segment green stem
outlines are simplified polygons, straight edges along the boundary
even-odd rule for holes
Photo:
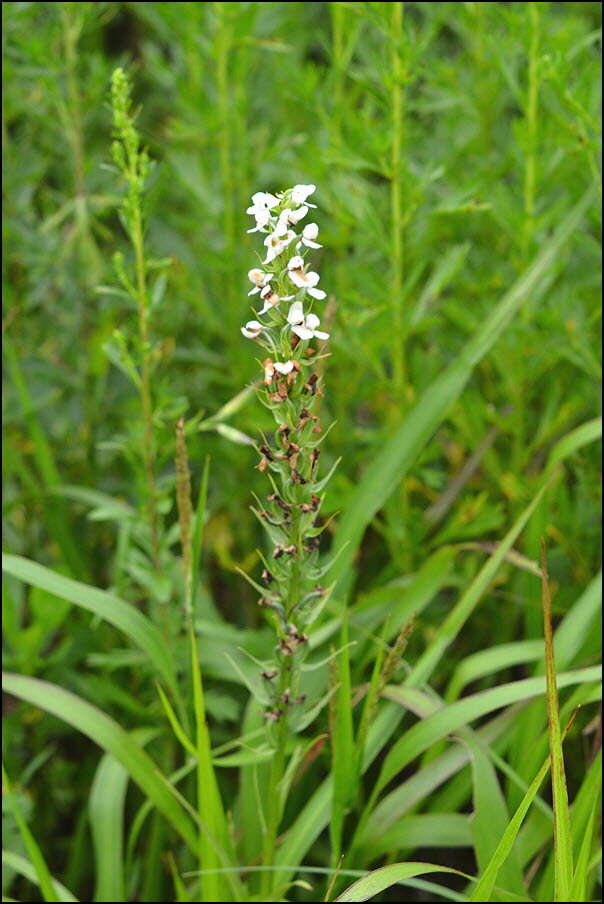
[[[405,343],[403,329],[403,301],[402,297],[403,283],[403,228],[401,212],[401,154],[403,134],[403,79],[404,75],[401,55],[404,3],[395,1],[392,5],[392,139],[391,168],[391,242],[392,274],[391,283],[393,322],[392,336],[393,340],[393,375],[395,392],[399,398],[405,382]]]
[[[150,373],[150,352],[148,334],[148,314],[149,308],[147,296],[142,221],[139,203],[136,203],[134,211],[132,237],[135,253],[138,309],[139,319],[139,333],[142,350],[141,383],[140,395],[143,413],[143,451],[148,488],[148,507],[151,538],[153,566],[158,573],[160,568],[157,507],[157,492],[154,471],[155,446],[153,432],[153,412]]]
[[[278,724],[277,731],[277,746],[272,760],[267,792],[266,834],[264,843],[263,866],[273,866],[276,841],[281,817],[281,794],[280,787],[285,771],[285,758],[288,733],[287,718],[287,713],[284,713]],[[279,696],[283,695],[291,683],[291,662],[281,669],[279,688]],[[268,901],[272,886],[273,876],[269,870],[262,873],[261,890]]]
[[[525,162],[524,181],[524,217],[522,241],[522,255],[523,265],[526,265],[531,248],[535,224],[534,219],[536,184],[536,144],[538,120],[538,87],[539,16],[538,3],[532,1],[528,6],[531,29],[529,52],[527,105],[526,106],[527,150]]]

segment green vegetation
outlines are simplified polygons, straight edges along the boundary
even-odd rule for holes
[[[600,389],[600,3],[3,3],[4,270],[3,901],[601,901]],[[258,462],[256,447],[275,448],[292,399],[274,400],[275,414],[262,405],[265,351],[239,331],[260,307],[246,274],[261,264],[262,234],[248,234],[251,195],[313,185],[320,245],[309,258],[328,297],[312,302],[330,342],[314,342],[312,415],[303,407],[307,341],[281,306],[268,313],[282,362],[289,356],[289,325],[298,329],[290,381],[299,433],[310,450],[315,415],[324,426],[316,475],[286,433],[287,463]],[[261,527],[274,473],[270,518],[284,511],[290,537],[276,564]],[[276,262],[273,288],[283,297],[293,280]],[[293,637],[305,654],[288,664]]]

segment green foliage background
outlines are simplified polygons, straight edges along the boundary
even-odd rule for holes
[[[248,198],[256,190],[276,191],[298,182],[315,183],[323,249],[318,260],[332,340],[324,363],[323,422],[336,421],[322,452],[324,470],[341,457],[323,509],[326,515],[350,512],[361,480],[427,388],[449,366],[586,192],[593,197],[575,230],[531,288],[507,330],[477,365],[466,388],[407,472],[388,490],[340,587],[349,600],[353,688],[369,680],[385,618],[433,562],[427,608],[420,610],[404,660],[413,668],[463,591],[538,491],[555,443],[600,413],[600,3],[405,3],[400,34],[389,3],[3,3],[4,281],[4,548],[81,581],[113,591],[145,610],[150,599],[170,619],[176,661],[182,669],[187,647],[179,631],[181,582],[174,488],[174,425],[181,414],[192,420],[188,438],[194,492],[198,492],[206,456],[211,463],[198,607],[200,650],[212,740],[217,747],[256,722],[247,690],[222,653],[242,647],[261,657],[272,642],[255,594],[236,570],[257,571],[262,538],[248,505],[266,482],[244,437],[256,437],[270,422],[251,392],[221,410],[259,375],[254,350],[238,331],[250,314],[246,273],[254,263],[258,237],[246,235]],[[598,574],[600,550],[599,449],[590,442],[569,455],[487,592],[430,677],[431,689],[442,694],[472,655],[506,644],[541,641],[543,631],[537,566],[540,537],[546,537],[555,620],[565,616]],[[110,166],[109,79],[118,64],[130,70],[142,138],[156,164],[145,200],[147,254],[171,262],[152,282],[152,332],[161,354],[154,376],[159,481],[166,525],[162,576],[150,572],[142,514],[144,492],[135,461],[141,436],[138,396],[116,362],[114,330],[131,330],[137,313],[113,287],[113,252],[129,253],[117,212],[120,186]],[[6,577],[4,610],[5,668],[73,690],[130,729],[169,729],[146,667],[115,629],[44,590]],[[89,792],[99,763],[99,748],[66,725],[8,697],[4,757],[23,811],[54,875],[81,898],[98,893],[99,865],[91,856]],[[476,875],[486,859],[469,837],[468,814],[477,804],[469,765],[423,799],[420,814],[447,814],[447,833],[402,827],[397,838],[361,849],[351,866],[362,870],[392,860],[432,860]],[[175,900],[165,854],[176,846],[163,822],[154,821],[127,862],[124,900]],[[544,706],[524,709],[504,751],[508,766],[530,783],[547,753]],[[594,705],[580,711],[566,745],[570,800],[580,793],[598,739]],[[523,864],[535,900],[551,900],[550,845],[542,841]],[[327,745],[290,793],[287,824],[331,768]],[[537,655],[479,673],[469,690],[478,691],[535,674]],[[599,637],[591,619],[564,670],[598,662]],[[490,789],[511,816],[523,793],[500,772],[501,791]],[[324,832],[303,862],[330,866],[329,837]],[[223,769],[219,780],[229,809],[239,789],[236,771]],[[23,900],[29,886],[7,867],[2,890]],[[159,738],[148,744],[168,772],[180,763]],[[129,824],[141,801],[132,788],[125,799]],[[250,838],[241,842],[240,863],[254,861]],[[418,761],[425,766],[443,750],[438,743]],[[310,891],[295,887],[291,900],[314,900]],[[433,900],[416,886],[405,900]],[[381,900],[399,900],[400,887],[383,893]],[[17,834],[5,846],[22,854]],[[349,816],[342,849],[353,837]],[[325,653],[336,639],[324,629]],[[440,881],[461,891],[458,878]]]

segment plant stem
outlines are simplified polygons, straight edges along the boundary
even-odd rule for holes
[[[528,6],[531,27],[528,68],[528,87],[526,111],[527,147],[524,176],[524,217],[522,243],[522,254],[523,266],[526,265],[531,248],[534,230],[534,217],[536,182],[536,145],[538,118],[538,87],[539,14],[538,3],[530,2]]]
[[[403,2],[393,2],[392,7],[391,35],[392,41],[392,92],[391,96],[392,114],[391,193],[391,245],[392,267],[391,289],[392,297],[393,325],[392,335],[393,339],[393,379],[396,394],[399,398],[405,382],[405,344],[403,328],[403,301],[402,297],[403,283],[403,232],[401,210],[401,153],[403,134],[403,104],[404,100],[402,83],[404,74],[401,57],[401,45],[403,34],[403,18],[404,6]]]
[[[153,413],[150,374],[150,352],[148,336],[148,311],[149,307],[147,295],[142,222],[140,206],[137,202],[134,211],[132,229],[132,239],[135,251],[137,291],[139,322],[139,333],[142,351],[141,382],[140,394],[143,413],[143,451],[148,488],[148,508],[153,562],[154,568],[158,572],[160,568],[157,509],[157,492],[154,471],[155,446],[153,432]]]
[[[265,835],[263,862],[264,867],[273,865],[277,834],[281,818],[281,798],[280,785],[284,775],[285,767],[285,750],[288,736],[287,715],[285,712],[277,725],[277,744],[274,756],[272,760],[267,792],[266,837]],[[291,663],[281,669],[279,691],[280,697],[287,690],[291,681]],[[267,870],[262,875],[261,892],[268,898],[272,885],[273,875]]]

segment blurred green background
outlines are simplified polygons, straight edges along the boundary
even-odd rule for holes
[[[324,469],[341,457],[324,509],[327,514],[344,511],[361,475],[425,387],[442,371],[539,251],[570,208],[591,188],[595,198],[584,221],[492,352],[480,363],[460,400],[365,535],[355,575],[359,594],[408,580],[431,552],[446,544],[490,543],[499,540],[532,496],[550,450],[560,437],[599,414],[600,246],[600,3],[405,3],[398,72],[392,66],[393,17],[388,3],[10,3],[3,3],[4,268],[4,548],[139,602],[146,598],[140,558],[118,509],[139,504],[128,458],[137,439],[138,397],[111,357],[111,334],[134,323],[136,313],[112,287],[114,251],[129,253],[116,209],[121,187],[110,167],[109,74],[120,64],[130,71],[143,139],[156,163],[146,200],[148,254],[172,260],[166,276],[153,282],[152,334],[162,351],[153,386],[162,409],[157,421],[160,481],[168,501],[173,485],[173,432],[177,415],[211,417],[258,376],[254,350],[238,330],[250,315],[247,275],[259,244],[244,211],[254,190],[278,191],[297,182],[315,183],[323,250],[315,258],[328,299],[323,320],[332,332],[321,417],[335,423],[324,450]],[[257,569],[260,532],[249,510],[252,492],[264,492],[254,453],[229,427],[254,438],[270,421],[251,393],[217,429],[191,432],[189,450],[195,489],[206,457],[211,459],[209,510],[204,549],[204,603],[225,619],[227,642],[254,644],[265,632],[253,592],[234,569]],[[69,887],[87,888],[85,799],[97,760],[93,746],[52,719],[23,713],[8,703],[8,764],[28,793],[41,844]],[[53,680],[137,721],[146,705],[107,679],[113,633],[104,625],[104,655],[89,620],[48,596],[7,581],[5,664],[13,670]],[[599,568],[599,449],[592,443],[576,453],[517,547],[535,561],[540,536],[547,536],[556,615],[563,614]],[[496,643],[542,636],[540,604],[531,575],[509,564],[438,675],[442,684],[463,656]],[[485,556],[460,556],[454,580],[421,617],[411,644],[410,661],[450,608],[454,588],[470,581]],[[217,738],[227,737],[242,713],[243,697],[217,664],[208,695]],[[582,658],[597,653],[595,634]],[[166,525],[177,518],[166,501]]]

